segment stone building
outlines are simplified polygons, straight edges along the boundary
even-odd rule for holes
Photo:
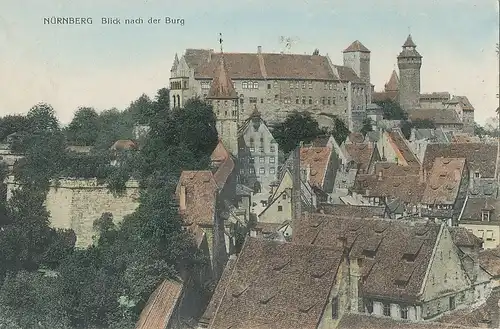
[[[243,122],[238,132],[239,157],[239,161],[241,165],[240,174],[240,179],[242,183],[253,188],[255,193],[263,190],[267,191],[272,183],[276,181],[279,163],[278,159],[279,145],[275,140],[268,126],[255,105],[254,110],[248,119]]]
[[[408,111],[419,107],[420,87],[420,69],[422,65],[422,57],[416,49],[416,45],[413,41],[410,34],[403,45],[403,49],[397,58],[400,75],[399,84],[399,91],[398,100],[403,109]]]
[[[323,127],[333,125],[332,116],[337,115],[352,127],[353,123],[350,118],[359,116],[359,112],[364,112],[371,101],[370,66],[370,51],[358,41],[354,41],[344,52],[344,65],[334,65],[328,56],[275,53],[265,53],[259,45],[256,53],[224,53],[224,60],[235,90],[238,95],[241,120],[248,118],[253,111],[254,105],[258,104],[263,117],[269,123],[281,122],[291,111],[298,110],[311,112]],[[175,107],[184,105],[187,99],[197,96],[204,98],[208,96],[212,81],[219,65],[221,54],[205,49],[187,49],[180,60],[176,54],[171,70],[170,87],[171,104]]]
[[[451,97],[450,92],[441,92],[421,93],[421,80],[420,71],[422,64],[422,57],[416,49],[416,45],[412,39],[410,34],[403,45],[403,49],[397,58],[397,62],[399,70],[399,75],[394,69],[382,92],[373,92],[372,97],[373,102],[391,101],[396,102],[405,110],[409,113],[411,120],[430,120],[435,122],[438,127],[454,130],[462,130],[469,133],[474,133],[474,108],[465,96],[457,96]]]
[[[228,149],[230,153],[236,157],[238,156],[238,127],[239,119],[238,96],[233,86],[233,82],[228,74],[223,54],[220,55],[218,64],[214,73],[213,79],[205,99],[211,103],[216,117],[216,125],[218,134],[223,143]]]

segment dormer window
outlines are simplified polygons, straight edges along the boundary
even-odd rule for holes
[[[488,221],[489,223],[490,219],[490,211],[488,210],[483,210],[482,213],[482,221]]]

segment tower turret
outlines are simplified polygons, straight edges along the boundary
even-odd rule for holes
[[[353,69],[353,70],[364,83],[370,86],[370,50],[363,45],[359,40],[356,40],[348,47],[343,51],[343,57],[344,65]]]
[[[398,96],[400,105],[406,110],[411,110],[419,107],[420,87],[420,70],[422,63],[422,56],[416,51],[416,45],[413,41],[411,35],[409,35],[402,47],[403,48],[401,52],[397,57],[399,70],[399,94]]]
[[[223,143],[234,156],[238,156],[238,124],[239,120],[238,97],[237,93],[234,88],[233,82],[229,76],[224,59],[224,55],[221,48],[219,62],[215,70],[211,86],[206,98],[207,101],[211,102],[216,118],[216,124],[219,137]],[[222,39],[219,40],[222,44]]]

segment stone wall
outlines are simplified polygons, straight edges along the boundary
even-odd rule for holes
[[[95,233],[93,229],[93,222],[106,212],[112,213],[115,223],[119,222],[127,215],[133,213],[139,204],[139,185],[137,181],[131,181],[127,182],[127,188],[123,195],[119,196],[115,196],[109,191],[105,185],[99,185],[95,179],[60,179],[58,186],[54,183],[49,190],[46,201],[46,205],[47,209],[50,213],[51,225],[56,228],[73,229],[77,237],[77,247],[85,247],[92,242],[92,238]],[[13,177],[9,177],[7,181],[7,200],[12,196],[12,191],[19,186],[14,182]]]

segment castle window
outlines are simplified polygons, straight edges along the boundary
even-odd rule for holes
[[[269,82],[267,85],[267,89],[271,89],[271,85]]]
[[[298,80],[295,84],[296,89],[299,89],[300,87],[300,83]]]
[[[305,105],[306,103],[306,98],[304,95],[302,98],[302,104]]]
[[[310,105],[313,104],[313,100],[312,97],[309,97],[309,103]]]
[[[313,89],[313,83],[311,82],[309,82],[309,89]]]
[[[224,115],[227,116],[228,115],[228,111],[225,111]]]
[[[257,97],[249,97],[249,103],[254,104],[258,103],[257,102]]]
[[[306,83],[304,80],[302,83],[302,88],[305,89],[306,87]]]
[[[296,96],[296,104],[299,104],[300,103],[300,99],[299,96]]]
[[[480,173],[479,172],[475,172],[474,175],[475,178],[480,178]]]
[[[273,156],[269,158],[269,162],[271,163],[275,163],[275,156],[274,158]]]
[[[332,100],[332,102],[335,106],[336,102],[336,97],[333,97]]]
[[[258,89],[259,87],[259,83],[258,82],[254,82],[253,85],[253,89]]]
[[[486,210],[483,210],[482,213],[482,221],[490,221],[490,211]]]
[[[264,99],[262,97],[260,100],[261,104],[265,103],[264,102]]]
[[[290,82],[290,89],[294,89],[294,82]]]
[[[445,273],[444,276],[444,281],[446,284],[447,280],[447,273]]]
[[[278,208],[278,212],[282,212],[283,210],[283,206],[279,205]]]
[[[386,316],[390,316],[391,314],[391,308],[389,303],[384,303],[383,306],[383,315]]]
[[[344,101],[347,101],[347,96],[345,96],[344,99]]]
[[[275,174],[275,169],[276,168],[272,167],[269,169],[269,173],[271,174]]]
[[[251,174],[255,174],[255,168],[251,167],[249,169],[249,173]]]
[[[326,91],[328,87],[328,83],[326,82],[324,82],[324,88]]]
[[[275,147],[276,146],[272,145],[270,147],[270,152],[275,152]]]
[[[400,317],[403,319],[408,319],[408,307],[406,306],[401,306],[400,313]]]
[[[243,82],[242,83],[242,87],[243,89],[247,89],[248,87],[247,82],[245,81]]]
[[[249,159],[249,163],[252,164],[255,162],[254,159],[254,157],[250,157]]]
[[[348,90],[347,89],[344,85],[343,90],[344,91]]]
[[[232,116],[236,116],[237,115],[237,111],[235,110],[232,111]]]
[[[183,81],[183,88],[186,89],[188,88],[188,82],[187,81]]]
[[[326,100],[325,97],[322,97],[321,99],[322,105],[325,105],[326,104]]]
[[[287,196],[285,192],[282,196],[282,199],[285,200],[287,199]]]
[[[233,88],[236,88],[236,85],[234,81],[233,84]]]
[[[333,88],[333,84],[331,83],[329,83],[329,89],[332,90]]]
[[[260,167],[259,170],[259,174],[265,174],[265,168],[264,167]]]
[[[261,163],[265,163],[265,157],[259,157],[259,162]]]
[[[264,151],[264,147],[259,147],[259,152],[263,153]]]
[[[331,105],[331,99],[332,98],[328,97],[328,105]]]
[[[244,104],[244,98],[240,98],[240,104]]]

